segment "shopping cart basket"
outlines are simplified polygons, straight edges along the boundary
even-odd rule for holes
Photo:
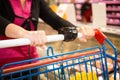
[[[113,75],[113,80],[117,80],[116,77],[116,73],[118,73],[117,69],[119,69],[117,65],[118,63],[117,57],[118,53],[116,48],[108,38],[100,31],[96,29],[95,32],[95,37],[97,41],[102,45],[100,46],[96,46],[79,50],[57,54],[54,54],[54,51],[52,47],[48,47],[47,52],[46,50],[47,56],[39,58],[27,60],[6,64],[1,68],[0,75],[0,80],[6,80],[6,77],[9,77],[9,80],[22,80],[26,79],[28,80],[32,80],[32,77],[37,76],[39,75],[41,80],[110,80],[111,72],[114,76]],[[2,44],[1,48],[13,46],[17,46],[30,44],[30,41],[26,39],[21,39],[20,41],[16,39],[17,43],[19,43],[21,44],[14,44],[13,45],[14,41],[12,40],[8,40],[4,42],[1,41],[0,44]],[[111,46],[114,52],[114,56],[107,53],[107,49],[104,43],[106,43],[105,42]],[[60,37],[55,36],[54,35],[55,39],[57,37],[58,40],[64,40],[63,35],[58,36]],[[18,65],[18,64],[21,66],[10,67],[12,68],[7,68],[5,67],[16,65]],[[37,69],[39,71],[33,72],[31,71],[35,70]],[[26,72],[27,72],[27,74],[23,74]],[[13,76],[17,74],[17,78],[16,76]],[[49,41],[47,42],[51,41],[53,40],[48,40]],[[10,46],[9,43],[12,43]],[[25,63],[29,63],[30,64],[25,64]],[[21,42],[21,40],[23,40],[22,43]],[[7,44],[9,45],[3,45],[5,44]],[[54,38],[53,42],[55,40]],[[46,38],[48,39],[48,37]],[[13,43],[11,42],[13,41]],[[120,78],[118,79],[120,80]],[[51,54],[53,55],[50,55]]]

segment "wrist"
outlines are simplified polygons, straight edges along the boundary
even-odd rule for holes
[[[12,23],[8,24],[5,31],[5,35],[8,37],[13,38],[23,38],[27,35],[29,31],[28,31],[21,27]]]

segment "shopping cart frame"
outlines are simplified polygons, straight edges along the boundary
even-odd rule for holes
[[[116,48],[108,38],[100,31],[96,29],[95,36],[96,40],[101,44],[101,48],[100,46],[96,46],[91,48],[86,48],[82,50],[77,50],[65,53],[59,54],[55,55],[57,54],[54,54],[54,51],[52,47],[48,47],[47,52],[47,56],[40,58],[32,59],[23,61],[17,62],[6,64],[1,68],[0,77],[7,75],[14,74],[14,73],[26,70],[30,70],[31,68],[31,70],[35,68],[41,68],[41,66],[49,66],[49,64],[53,65],[58,62],[64,63],[61,61],[66,61],[64,60],[68,61],[70,59],[74,59],[78,57],[79,56],[81,57],[82,56],[95,53],[99,52],[103,52],[102,53],[103,56],[99,58],[105,57],[104,58],[105,60],[105,64],[102,65],[103,70],[104,74],[102,74],[102,75],[104,79],[105,80],[109,80],[109,78],[108,73],[109,75],[108,69],[106,57],[107,59],[107,57],[113,60],[114,60],[114,80],[116,80],[117,64],[117,58],[118,52]],[[20,66],[16,67],[7,69],[4,69],[8,66],[11,66],[12,65],[24,63],[28,62],[28,63],[33,61],[46,59],[47,58],[51,58],[52,59],[48,61],[44,61],[37,63],[33,63],[28,65],[24,65],[21,67],[22,66],[18,67]],[[106,47],[104,43],[105,42],[106,42],[111,46],[114,51],[114,56],[112,56],[106,53]],[[78,52],[82,52],[90,50],[94,50],[95,48],[95,52],[91,52],[80,54],[74,55],[70,57],[66,56],[61,58],[58,57],[61,56],[71,54]],[[35,74],[38,74],[45,73],[47,71],[47,72],[56,70],[59,68],[52,67],[54,68],[50,70],[46,70],[45,72],[41,72],[41,73],[40,72],[36,73]],[[68,66],[68,65],[66,66],[62,66],[61,70],[66,67]],[[32,75],[30,76],[35,75],[33,74],[29,74]],[[51,53],[52,53],[52,55],[48,54]],[[69,65],[70,66],[73,64]],[[19,77],[22,78],[24,77]],[[74,67],[74,64],[73,65]]]

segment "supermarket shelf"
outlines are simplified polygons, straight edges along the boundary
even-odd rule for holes
[[[113,26],[114,27],[102,27],[100,28],[103,32],[113,34],[120,35],[120,28],[117,28]]]
[[[106,13],[107,11],[107,21],[108,23],[106,24],[119,26],[120,24],[120,1],[116,0],[112,0],[112,1],[107,2],[109,1],[105,1],[107,10]],[[111,23],[111,21],[112,21],[112,22]]]
[[[116,18],[120,18],[120,16],[109,15],[106,17]]]

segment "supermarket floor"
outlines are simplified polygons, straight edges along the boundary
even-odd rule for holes
[[[47,46],[52,46],[54,48],[54,52],[57,53],[69,52],[70,51],[83,49],[96,46],[100,46],[98,42],[93,38],[90,40],[89,39],[87,43],[83,43],[76,39],[76,40],[69,42],[58,41],[56,42],[47,43]],[[120,52],[119,48],[120,50],[120,43],[119,45],[120,41],[119,42],[120,39],[119,34],[120,32],[116,35],[114,35],[114,33],[116,29],[117,32],[117,30],[120,31],[120,29],[119,25],[117,28],[117,26],[114,28],[115,30],[113,30],[113,27],[112,26],[108,26],[110,27],[106,30],[103,28],[101,28],[103,32],[107,33],[108,34],[104,34],[108,36],[108,39],[109,37],[111,41],[112,39],[112,43],[115,44],[115,45]],[[49,35],[57,34],[57,31],[53,30],[50,26],[42,22],[40,22],[40,24],[38,26],[38,30],[45,30],[46,34]],[[42,49],[38,47],[38,50],[41,56],[45,56],[46,54],[45,50],[42,50]],[[77,22],[75,23],[78,27],[78,25],[83,26],[92,26],[92,24],[91,23],[87,24],[79,23],[81,22]],[[108,49],[108,52],[112,54],[113,54],[113,48],[112,50],[110,46],[106,44]],[[111,32],[109,31],[111,30]],[[109,33],[110,32],[110,35]]]

